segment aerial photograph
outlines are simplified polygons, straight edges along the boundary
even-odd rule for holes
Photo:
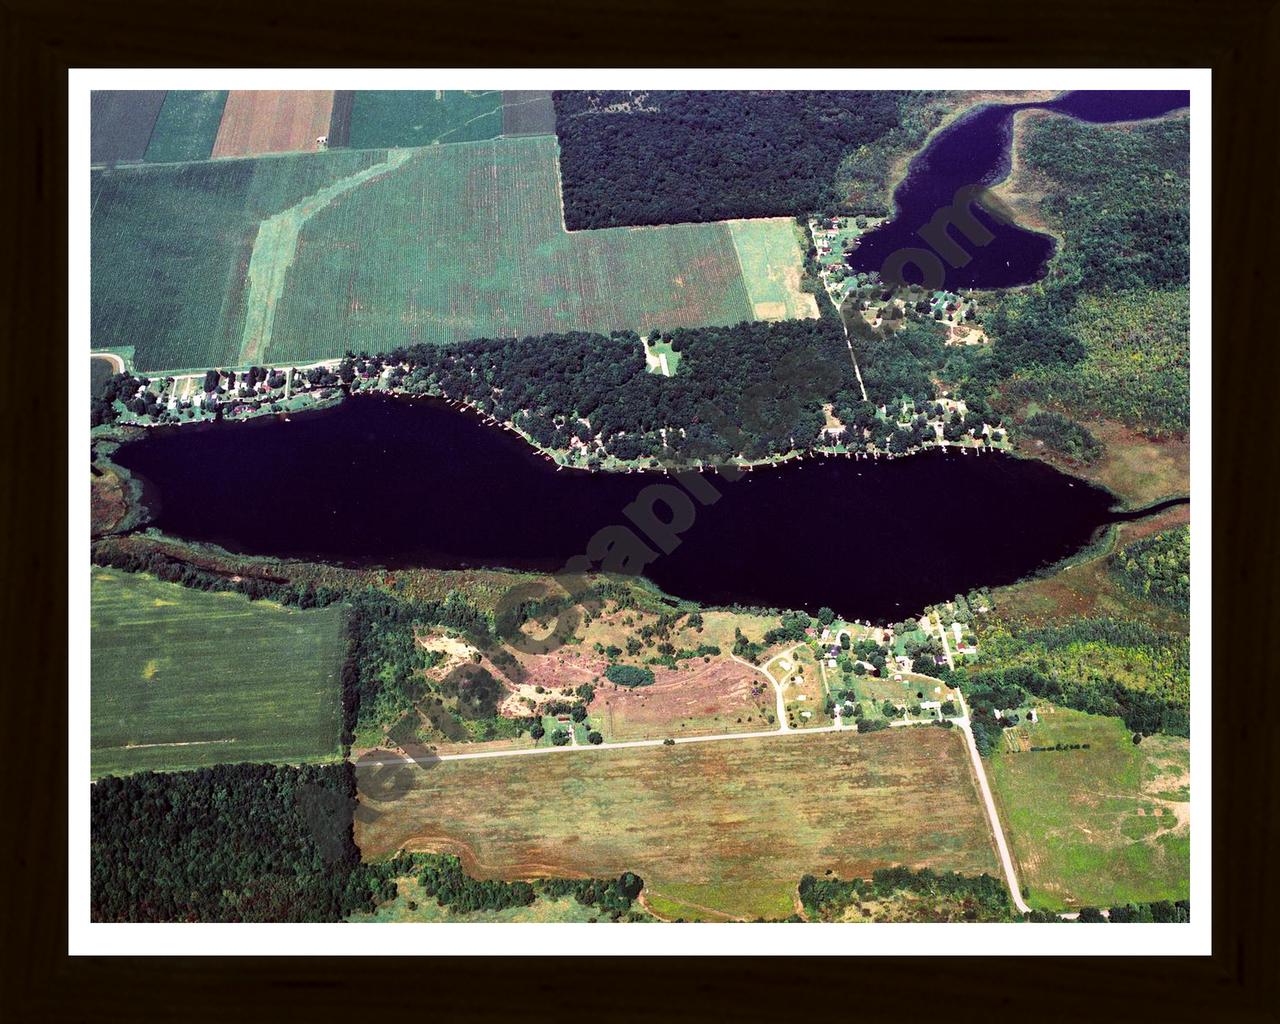
[[[90,393],[71,396],[88,422],[89,566],[75,547],[72,578],[87,573],[85,717],[71,784],[86,797],[88,922],[513,925],[714,923],[1191,924],[1191,91],[1153,90],[625,89],[92,90],[73,191],[87,186],[85,291]],[[709,933],[706,929],[604,929],[598,935]],[[784,935],[886,933],[795,928]]]

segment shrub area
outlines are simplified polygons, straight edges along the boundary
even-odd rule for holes
[[[1099,618],[1073,620],[1065,624],[1013,631],[998,625],[982,631],[983,671],[959,670],[942,674],[962,689],[970,704],[974,737],[984,757],[999,743],[1001,729],[1016,724],[1016,715],[1007,718],[996,713],[1019,708],[1035,698],[1084,712],[1121,718],[1130,731],[1141,734],[1164,733],[1189,736],[1189,640],[1161,633],[1141,623]]]

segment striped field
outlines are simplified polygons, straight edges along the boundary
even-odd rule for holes
[[[92,348],[134,347],[136,370],[150,373],[257,364],[301,364],[363,350],[374,352],[411,344],[572,331],[662,330],[814,315],[813,298],[799,290],[802,253],[793,225],[787,218],[572,232],[564,230],[555,136],[531,136],[397,150],[350,150],[94,172],[92,183]]]

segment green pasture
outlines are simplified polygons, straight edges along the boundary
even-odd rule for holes
[[[1121,720],[1052,707],[1040,709],[1040,722],[1017,726],[1012,737],[987,759],[988,776],[1032,907],[1054,910],[1181,898],[1189,896],[1189,742],[1182,737],[1148,736],[1137,746]],[[1089,749],[1012,752],[1011,747],[1050,746],[1089,743]]]
[[[176,771],[214,764],[251,761],[297,763],[333,760],[341,755],[340,670],[345,649],[340,605],[320,610],[299,611],[229,593],[209,593],[159,581],[149,576],[93,567],[91,589],[91,770],[93,777],[144,770]]]

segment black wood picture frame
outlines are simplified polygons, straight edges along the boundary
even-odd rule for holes
[[[533,1015],[625,1020],[778,1019],[821,1014],[878,1020],[987,1019],[1011,1012],[1039,1019],[1276,1020],[1280,1015],[1275,869],[1278,807],[1275,717],[1265,705],[1243,708],[1236,682],[1274,693],[1276,439],[1267,408],[1276,378],[1273,256],[1276,228],[1279,5],[1249,0],[1124,5],[1104,0],[965,8],[932,1],[904,10],[785,9],[774,3],[527,3],[502,9],[390,0],[353,6],[324,0],[294,7],[242,0],[187,4],[6,0],[0,5],[5,151],[0,167],[5,205],[7,363],[39,374],[3,373],[4,496],[4,667],[0,672],[11,805],[4,824],[5,930],[10,940],[0,1004],[12,1020],[128,1020],[379,1014],[498,1021]],[[556,963],[545,959],[135,958],[68,957],[66,944],[67,476],[68,439],[62,386],[67,359],[67,69],[76,67],[849,66],[855,59],[883,66],[1042,67],[1160,66],[1213,68],[1214,404],[1213,955],[1179,960],[1141,957],[1141,930],[1134,930],[1134,958],[1009,959],[967,956],[965,933],[957,928],[954,956],[927,961],[794,959],[762,943],[759,958]]]

